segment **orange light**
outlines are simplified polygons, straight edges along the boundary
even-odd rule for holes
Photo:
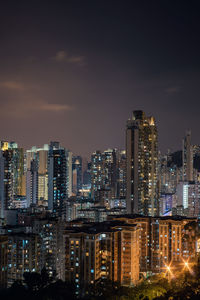
[[[168,276],[168,281],[169,281],[173,278],[175,277],[173,273],[172,274],[172,269],[170,265],[172,264],[168,265],[165,265],[165,275]]]
[[[193,273],[193,272],[190,266],[190,263],[188,261],[184,261],[183,259],[183,272],[186,268],[192,275]]]
[[[188,262],[185,262],[185,266],[188,268],[189,267]]]

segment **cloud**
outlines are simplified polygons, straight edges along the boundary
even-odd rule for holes
[[[43,103],[45,104],[41,104],[38,108],[39,110],[44,111],[55,112],[70,111],[74,109],[72,106],[64,104],[60,104],[48,103]]]
[[[56,53],[55,60],[59,62],[66,61],[67,61],[68,57],[67,53],[64,51],[59,51]]]
[[[79,56],[69,55],[66,51],[62,50],[57,52],[54,58],[57,62],[62,62],[76,64],[82,66],[86,65],[85,58],[84,56]]]
[[[0,84],[0,88],[3,88],[11,90],[16,90],[21,91],[25,89],[25,87],[22,83],[14,81],[1,81]]]
[[[167,94],[172,94],[180,92],[181,88],[180,86],[176,86],[172,87],[168,87],[166,90],[165,88],[165,91]]]
[[[54,103],[50,103],[46,101],[42,100],[26,101],[18,100],[20,101],[8,101],[3,103],[1,107],[0,114],[2,117],[25,118],[31,116],[29,115],[37,114],[38,117],[40,115],[38,114],[51,113],[60,114],[66,112],[75,110],[74,109],[74,107],[70,105],[66,104]]]

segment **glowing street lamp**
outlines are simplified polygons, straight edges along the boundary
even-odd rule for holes
[[[190,263],[188,261],[184,261],[183,259],[183,272],[186,268],[192,275],[193,273],[193,272],[190,266]]]
[[[172,273],[170,265],[166,265],[166,275],[168,275],[168,281],[170,281],[172,277],[174,277],[173,273]]]

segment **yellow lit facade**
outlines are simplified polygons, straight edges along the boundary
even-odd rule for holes
[[[195,227],[197,223],[196,219],[181,217],[140,217],[132,215],[127,215],[112,218],[119,221],[123,221],[129,224],[136,224],[139,231],[139,246],[140,268],[140,274],[145,276],[149,273],[161,273],[165,267],[170,264],[178,268],[182,264],[183,260],[186,261],[190,260],[193,261],[196,259],[196,245],[198,245],[197,236],[195,231]]]
[[[65,272],[65,277],[66,281],[72,282],[76,285],[76,289],[79,290],[80,286],[86,286],[90,284],[94,284],[100,280],[105,279],[119,282],[120,284],[129,286],[137,283],[139,279],[139,231],[135,225],[122,225],[120,221],[119,226],[108,225],[106,221],[101,229],[97,226],[95,231],[93,228],[97,225],[93,225],[88,227],[76,228],[68,228],[65,233],[65,247],[66,251]],[[105,230],[101,230],[104,226]]]

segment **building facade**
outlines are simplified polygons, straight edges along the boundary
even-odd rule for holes
[[[182,181],[193,181],[193,147],[191,144],[191,133],[189,130],[186,134],[185,138],[183,140],[182,160],[183,160],[182,164],[183,172],[182,171],[183,177]]]
[[[111,199],[114,199],[117,195],[117,153],[116,149],[108,149],[103,152],[97,151],[92,154],[91,161],[91,198],[101,203],[101,204],[109,207],[109,203]]]
[[[127,213],[137,213],[149,216],[159,215],[158,194],[158,154],[157,133],[157,129],[154,117],[146,117],[143,111],[134,111],[133,114],[132,119],[128,120],[126,132],[126,144],[127,172],[126,176],[127,180],[127,187],[126,191],[127,203]]]
[[[59,143],[52,142],[50,146],[48,157],[48,209],[60,216],[62,215],[63,204],[65,199],[69,198],[69,181],[70,183],[69,177],[71,166],[69,159],[69,152],[64,148],[60,147]]]
[[[105,279],[119,282],[122,285],[128,286],[136,284],[139,279],[139,247],[138,240],[139,231],[135,225],[124,224],[124,222],[105,222],[100,224],[92,223],[88,226],[70,227],[66,228],[64,236],[65,236],[65,271],[65,277],[66,281],[75,283],[76,289],[79,293],[81,289],[86,289],[88,285],[93,285],[100,281]]]
[[[8,237],[5,235],[0,235],[0,289],[8,287],[7,286],[7,280],[8,262],[7,258],[8,244]]]

